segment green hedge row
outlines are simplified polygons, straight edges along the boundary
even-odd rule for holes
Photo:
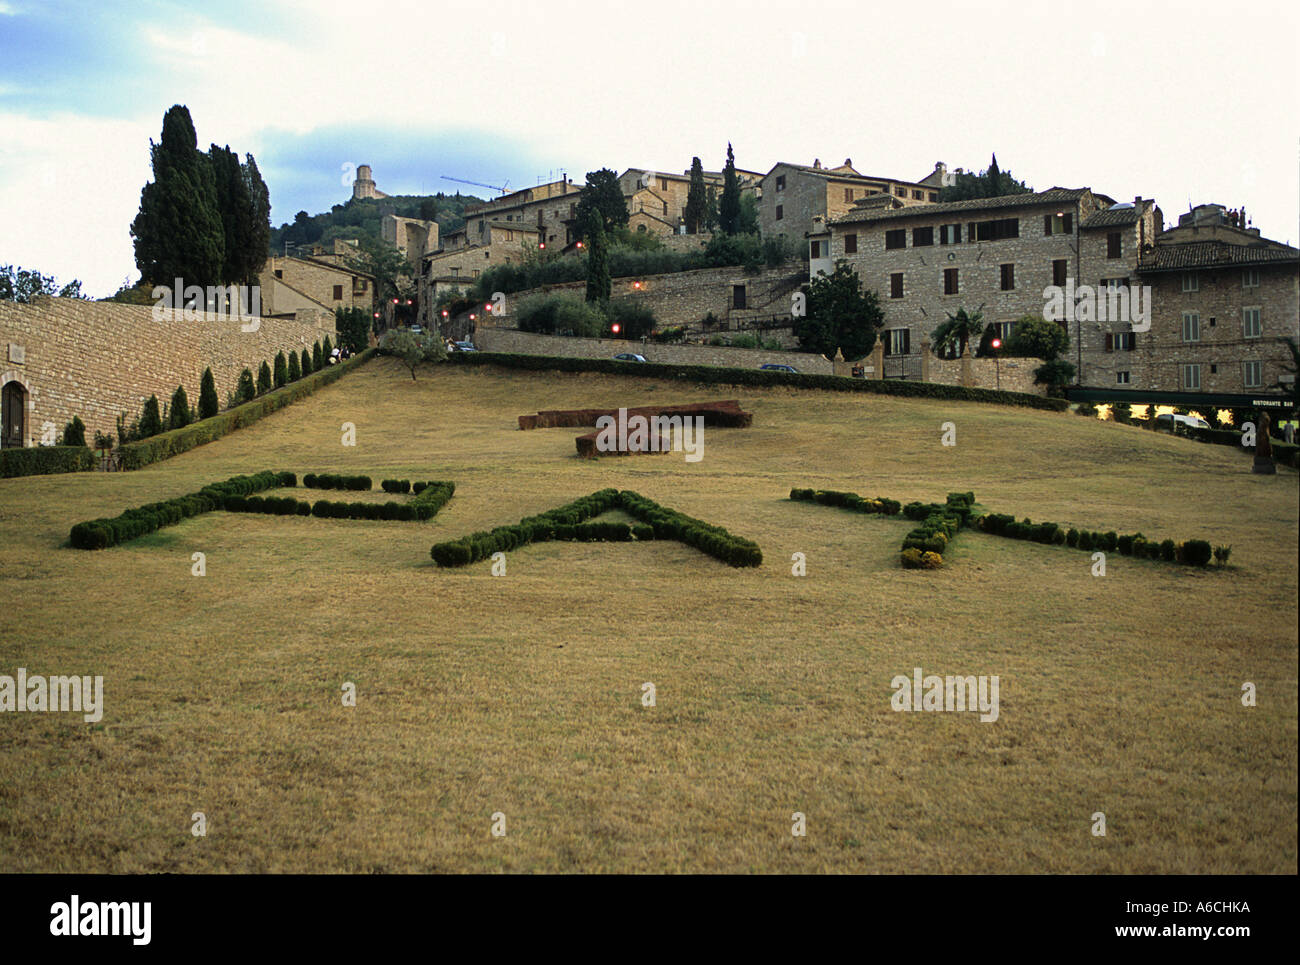
[[[1058,411],[1068,410],[1069,401],[1028,394],[910,381],[852,379],[839,376],[781,372],[696,365],[675,365],[659,363],[640,363],[633,365],[609,359],[591,359],[482,352],[451,354],[448,359],[450,364],[471,365],[497,365],[510,368],[535,371],[590,372],[681,380],[700,383],[748,386],[767,386],[778,385],[802,388],[991,403]]]
[[[409,480],[381,480],[381,489],[385,492],[395,494],[406,494],[411,492],[411,484]]]
[[[0,449],[0,477],[6,478],[35,475],[88,471],[94,468],[95,458],[93,450],[83,446],[40,446],[36,447]]]
[[[865,497],[849,492],[805,489],[791,489],[789,499],[797,501],[806,501],[871,514],[896,515],[900,513],[902,505],[899,501],[883,497]]]
[[[131,509],[112,519],[103,518],[76,524],[71,529],[70,540],[72,547],[84,549],[101,549],[120,544],[179,522],[183,519],[226,507],[227,502],[275,487],[296,485],[294,473],[278,473],[267,470],[250,476],[237,476],[220,483],[208,485],[196,493]]]
[[[1225,563],[1230,549],[1222,547],[1216,552],[1208,541],[1194,539],[1179,543],[1169,539],[1161,541],[1150,540],[1141,533],[1119,535],[1114,530],[1103,533],[1072,528],[1064,529],[1057,523],[1050,522],[1034,523],[1031,519],[1017,520],[1009,514],[986,514],[978,518],[977,525],[984,532],[1015,539],[1029,540],[1051,545],[1063,545],[1089,552],[1095,551],[1118,552],[1122,555],[1205,567],[1215,555]]]
[[[905,568],[937,569],[943,566],[942,554],[960,529],[968,525],[973,514],[974,493],[948,493],[945,504],[922,504],[918,502],[909,503],[903,511],[907,518],[920,521],[921,525],[910,531],[904,539],[901,550],[900,561]]]
[[[733,535],[724,529],[687,516],[630,491],[620,492],[612,488],[599,491],[539,515],[523,519],[517,524],[474,533],[456,540],[437,544],[431,548],[431,557],[441,567],[464,566],[534,542],[554,540],[617,541],[655,539],[676,539],[734,566],[759,566],[763,557],[756,543]],[[621,508],[639,521],[634,525],[619,523],[586,523],[590,519],[614,508]]]
[[[333,474],[319,474],[309,473],[303,477],[303,485],[308,488],[327,489],[335,489],[355,491],[369,491],[372,487],[371,477],[362,475],[348,476]]]
[[[1252,454],[1254,450],[1241,447],[1242,431],[1233,429],[1197,429],[1191,430],[1192,437],[1203,442],[1232,446]],[[1300,445],[1288,444],[1279,439],[1270,437],[1275,462],[1295,468],[1300,468]]]
[[[432,518],[454,495],[455,487],[454,481],[428,481],[414,483],[412,489],[414,496],[410,503],[416,506],[421,514],[419,518],[424,519]]]
[[[245,427],[333,382],[373,356],[374,349],[367,350],[341,363],[327,366],[301,379],[210,418],[139,441],[125,444],[119,448],[123,469],[136,469],[187,451],[220,438],[238,429]]]
[[[279,515],[308,515],[323,518],[398,521],[426,521],[436,515],[454,493],[454,483],[443,481],[415,483],[418,495],[407,503],[387,502],[381,503],[320,500],[310,503],[289,497],[267,498],[227,499],[223,509],[236,512],[258,512]],[[368,477],[335,477],[351,479],[368,479]],[[336,486],[323,488],[344,488]]]

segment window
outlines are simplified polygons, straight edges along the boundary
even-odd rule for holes
[[[929,192],[929,202],[938,202],[938,192],[933,192]]]
[[[1116,371],[1116,385],[1125,385],[1130,384],[1131,379],[1129,371]]]
[[[480,269],[472,269],[472,277],[478,278],[480,274]]]
[[[844,188],[844,202],[852,202],[854,199],[854,190],[851,188]]]
[[[883,347],[883,354],[889,356],[910,355],[910,329],[892,329],[884,331]]]
[[[783,205],[777,204],[775,210],[775,220],[783,220]]]
[[[732,309],[746,309],[746,286],[742,284],[740,285],[733,285],[733,300]]]
[[[997,219],[970,224],[969,240],[976,241],[992,241],[1019,237],[1019,218],[1010,218],[1006,219]]]
[[[903,273],[892,273],[890,276],[890,297],[894,299],[900,299],[904,297],[904,277]]]
[[[1119,232],[1111,232],[1107,234],[1107,257],[1111,259],[1121,258],[1122,242],[1122,234]]]
[[[954,268],[944,269],[944,294],[950,295],[957,294],[959,289],[958,282],[958,269]]]
[[[1201,387],[1201,364],[1185,364],[1181,366],[1182,378],[1182,387],[1186,390],[1199,390]]]
[[[783,191],[785,187],[785,175],[778,175],[776,178],[775,189],[778,191]]]
[[[1243,271],[1242,276],[1242,288],[1255,288],[1260,286],[1260,277],[1258,269],[1248,269]]]
[[[923,200],[924,194],[921,190],[917,189],[912,189],[912,200]]]
[[[829,242],[815,240],[810,242],[810,257],[815,260],[826,256],[824,253],[826,249],[822,246],[828,246]]]
[[[1262,387],[1262,362],[1258,361],[1245,361],[1243,364],[1243,387],[1249,389]]]
[[[333,300],[340,301],[343,299],[343,285],[333,285]]]
[[[1107,333],[1105,339],[1105,352],[1120,351],[1133,351],[1135,347],[1135,334],[1132,332],[1121,332],[1117,333]]]
[[[1010,338],[1014,326],[1014,322],[1008,321],[1003,322],[998,322],[994,323],[994,335],[1005,344]]]
[[[906,229],[895,229],[886,231],[885,236],[885,246],[886,250],[899,249],[906,247]]]
[[[1067,279],[1067,260],[1062,259],[1052,261],[1053,275],[1053,285],[1059,287],[1065,287]]]
[[[661,191],[667,191],[669,187],[669,183],[667,178],[659,178],[659,186]]]
[[[1185,342],[1198,342],[1200,339],[1200,322],[1198,313],[1183,313],[1182,320],[1182,340]]]
[[[913,247],[918,247],[933,246],[934,242],[934,231],[933,227],[919,227],[913,229],[913,237],[912,241]]]
[[[1261,336],[1262,330],[1260,315],[1260,308],[1256,307],[1242,309],[1243,319],[1243,337],[1248,338],[1257,338]]]
[[[460,267],[453,267],[450,269],[451,273],[451,277],[454,279],[459,278]]]
[[[856,233],[849,233],[844,236],[844,250],[845,254],[855,254],[857,251],[857,237]]]
[[[1059,212],[1055,214],[1044,215],[1044,235],[1049,236],[1063,234],[1071,234],[1073,230],[1073,212]]]
[[[276,269],[274,272],[275,277],[279,279],[283,279],[283,271],[280,269]]]
[[[1115,277],[1113,278],[1104,278],[1100,279],[1099,287],[1109,292],[1129,288],[1129,279],[1126,277]]]
[[[1000,264],[1001,282],[1001,290],[1005,291],[1014,290],[1015,286],[1014,279],[1014,264]]]
[[[895,193],[898,197],[902,198],[906,198],[907,194],[905,188],[901,187],[895,187]]]
[[[668,215],[668,202],[664,201],[662,205],[663,214]]]
[[[1199,277],[1193,273],[1183,273],[1182,278],[1182,292],[1199,292]]]
[[[940,245],[957,244],[961,242],[961,224],[954,224],[940,225]]]

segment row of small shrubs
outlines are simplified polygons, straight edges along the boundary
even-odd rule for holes
[[[611,489],[599,491],[542,514],[520,520],[517,524],[471,534],[457,540],[436,544],[431,548],[431,557],[441,567],[464,566],[534,542],[554,540],[610,541],[676,539],[733,566],[759,566],[762,559],[761,549],[753,542],[733,535],[724,529],[664,507],[634,492]],[[591,518],[619,507],[639,520],[636,524],[604,522],[588,523]]]
[[[1029,519],[1018,520],[1008,514],[986,514],[978,519],[978,527],[985,532],[1016,539],[1029,540],[1050,545],[1063,545],[1085,551],[1119,552],[1123,556],[1182,563],[1186,565],[1207,566],[1213,557],[1223,566],[1232,552],[1230,547],[1213,548],[1208,541],[1195,539],[1179,543],[1169,539],[1159,541],[1148,539],[1142,532],[1121,535],[1113,531],[1103,532],[1064,528],[1053,522],[1035,523]]]
[[[416,482],[413,487],[417,495],[406,504],[390,501],[382,503],[318,500],[314,504],[290,498],[262,498],[256,497],[227,499],[224,508],[229,511],[258,512],[280,515],[309,515],[321,518],[402,521],[425,521],[432,518],[452,496],[455,486],[451,481]],[[308,485],[307,478],[315,479],[318,488],[345,489],[369,489],[369,477],[333,477],[333,479],[351,481],[357,484],[349,486],[319,486],[321,476],[304,477],[304,485]],[[367,486],[360,486],[359,480],[366,480]],[[412,488],[408,480],[407,491]]]
[[[131,509],[112,519],[103,518],[76,524],[71,529],[70,540],[72,547],[84,549],[102,549],[131,540],[179,522],[183,519],[226,507],[227,502],[278,486],[293,486],[297,483],[293,473],[278,473],[267,470],[253,475],[237,476],[220,483],[211,484],[192,494]]]
[[[449,363],[465,365],[495,365],[529,371],[592,372],[694,382],[700,384],[718,384],[742,386],[766,386],[781,385],[801,388],[990,403],[1059,411],[1067,410],[1068,400],[1021,393],[903,380],[863,380],[837,376],[696,365],[682,365],[647,362],[632,366],[609,359],[591,359],[484,352],[451,353]]]
[[[390,501],[385,503],[363,502],[337,502],[326,500],[320,500],[310,506],[311,515],[322,518],[407,521],[414,521],[431,517],[433,513],[421,517],[420,508],[412,503],[398,503]]]
[[[411,484],[409,480],[393,480],[390,479],[381,481],[381,488],[384,492],[394,494],[406,494],[411,492]]]
[[[1203,442],[1232,446],[1247,452],[1255,451],[1241,446],[1242,432],[1236,429],[1193,428],[1189,430],[1191,437]],[[1300,468],[1300,446],[1287,443],[1279,439],[1270,437],[1271,446],[1275,462],[1294,468]]]
[[[0,477],[6,478],[35,475],[87,471],[94,468],[95,458],[93,451],[85,446],[73,445],[69,446],[46,446],[0,449]]]
[[[904,568],[921,569],[937,569],[942,567],[944,550],[960,529],[969,524],[973,512],[974,493],[949,493],[944,504],[909,503],[903,511],[907,518],[920,521],[920,525],[909,532],[903,542],[899,560]]]
[[[303,477],[303,485],[308,488],[327,489],[335,489],[355,491],[369,491],[372,487],[371,477],[362,475],[348,476],[333,474],[321,474],[309,473]]]
[[[899,501],[883,497],[864,497],[854,493],[838,491],[803,489],[794,488],[790,493],[790,500],[814,502],[822,505],[833,506],[870,514],[895,515],[900,513],[902,505]]]
[[[333,382],[356,366],[361,365],[374,354],[370,349],[338,364],[326,366],[299,380],[273,390],[244,404],[181,428],[171,430],[141,441],[124,444],[120,447],[123,469],[136,469],[187,451],[220,438],[235,430],[245,427]]]
[[[414,482],[412,489],[414,496],[410,503],[417,507],[420,520],[431,518],[454,496],[455,486],[454,482],[447,481]]]

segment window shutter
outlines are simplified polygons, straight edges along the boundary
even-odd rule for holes
[[[903,332],[903,350],[902,354],[906,355],[910,355],[910,329],[905,329]]]
[[[1106,333],[1105,338],[1105,352],[1109,353],[1113,351],[1114,337],[1112,333]]]
[[[1064,232],[1068,234],[1072,233],[1073,226],[1072,222],[1073,216],[1073,212],[1066,212],[1063,217],[1063,222]]]
[[[1044,235],[1049,237],[1052,233],[1052,217],[1050,214],[1044,216]]]

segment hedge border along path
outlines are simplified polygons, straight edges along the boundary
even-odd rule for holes
[[[497,365],[509,368],[536,371],[591,372],[615,375],[657,378],[711,384],[749,386],[787,386],[801,388],[990,403],[1063,412],[1069,408],[1069,401],[1028,394],[921,382],[886,380],[859,380],[841,376],[767,371],[696,365],[679,365],[660,363],[629,363],[611,360],[480,352],[457,352],[448,357],[448,364],[471,365]],[[791,353],[793,360],[798,358],[798,353]]]
[[[1167,539],[1158,543],[1139,533],[1121,536],[1113,531],[1103,533],[1071,528],[1066,530],[1056,523],[1034,523],[1028,518],[1019,521],[1010,515],[989,513],[974,515],[974,493],[949,493],[944,504],[909,503],[901,509],[906,517],[923,523],[905,537],[900,560],[905,568],[937,569],[943,565],[942,551],[959,529],[970,526],[993,535],[1091,551],[1119,552],[1123,555],[1206,567],[1213,555],[1209,541],[1192,539],[1180,543]],[[869,498],[846,492],[792,488],[789,499],[840,507],[860,512],[896,515],[899,511],[899,502],[881,497]]]
[[[96,456],[92,449],[82,446],[38,446],[34,447],[0,449],[0,479],[36,475],[89,471],[95,468]]]
[[[353,357],[334,365],[329,365],[297,381],[273,390],[246,403],[180,429],[170,430],[148,438],[119,446],[123,470],[133,470],[169,458],[216,440],[238,429],[243,428],[331,383],[374,356],[376,349],[367,349]]]
[[[456,540],[435,544],[430,555],[439,567],[460,567],[489,558],[495,553],[511,550],[536,542],[556,540],[607,541],[677,540],[734,567],[759,566],[762,561],[761,548],[752,541],[733,535],[723,528],[688,516],[633,492],[610,488],[598,491],[539,515],[522,519],[517,524],[474,533]],[[594,517],[615,508],[621,509],[638,520],[638,524],[586,522]]]
[[[297,486],[295,473],[266,470],[250,476],[239,476],[206,486],[196,493],[130,509],[115,518],[86,521],[73,525],[70,534],[71,547],[83,549],[102,549],[120,544],[197,515],[217,510],[285,515],[378,520],[425,521],[436,515],[454,493],[455,484],[448,481],[417,482],[413,486],[414,497],[405,503],[347,503],[319,500],[313,504],[290,497],[259,497],[254,494],[274,488]]]

